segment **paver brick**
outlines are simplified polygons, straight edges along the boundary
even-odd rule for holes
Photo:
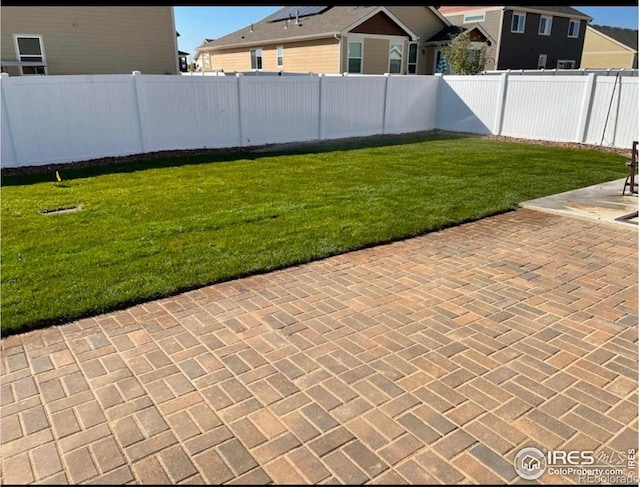
[[[13,484],[30,483],[34,481],[34,479],[31,468],[29,457],[26,452],[8,459],[3,459],[3,478],[2,480],[3,484]]]
[[[156,485],[163,485],[170,484],[171,481],[159,461],[155,456],[150,456],[132,464],[132,468],[138,483]]]
[[[185,447],[190,455],[194,455],[219,444],[233,437],[233,433],[225,426],[221,425],[205,433],[196,436],[190,439],[185,442]]]
[[[18,415],[11,415],[13,416],[3,417],[0,423],[0,428],[1,442],[2,444],[21,438],[23,434]]]
[[[166,467],[167,472],[174,483],[177,483],[199,472],[180,446],[177,445],[172,447],[162,450],[158,455],[161,460]]]
[[[308,446],[317,456],[321,457],[347,443],[355,438],[351,432],[344,427],[341,426],[328,433],[324,434],[317,439],[312,441]]]
[[[292,451],[288,454],[288,458],[293,465],[299,470],[306,479],[306,483],[316,484],[330,476],[330,473],[316,457],[305,447],[301,447]]]
[[[99,473],[95,466],[87,447],[83,447],[64,455],[65,462],[68,468],[70,479],[73,483],[78,484],[95,476]]]
[[[91,449],[100,471],[104,473],[114,469],[125,464],[125,461],[119,448],[113,438],[109,437],[92,444]]]
[[[430,451],[424,451],[415,456],[414,460],[425,470],[439,482],[451,485],[457,484],[464,479],[464,476],[455,468],[443,460],[434,453]]]
[[[218,450],[220,454],[224,459],[228,465],[230,465],[236,476],[240,475],[258,466],[256,461],[239,441],[235,439],[232,439],[218,446]]]

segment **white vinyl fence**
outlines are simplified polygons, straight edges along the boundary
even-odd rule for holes
[[[626,148],[630,148],[633,141],[638,139],[638,78],[627,76],[600,76],[593,74],[586,76],[534,76],[503,73],[499,75],[467,76],[444,76],[439,98],[439,106],[436,127],[444,130],[499,135],[532,139],[566,142],[574,142]]]
[[[439,77],[374,76],[348,77],[304,76],[283,77],[142,75],[136,72],[128,75],[45,76],[1,77],[2,99],[2,167],[14,167],[66,162],[165,150],[233,147],[428,130],[435,129],[436,104]]]
[[[42,76],[1,77],[1,163],[4,168],[77,161],[166,150],[232,147],[443,129],[453,131],[629,147],[638,136],[638,77],[500,75],[466,76],[194,76],[142,75],[136,72],[132,75]]]

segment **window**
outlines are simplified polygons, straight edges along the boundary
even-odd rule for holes
[[[480,13],[482,14],[474,14],[464,15],[463,19],[463,23],[468,23],[481,22],[485,21],[485,13]]]
[[[407,73],[409,74],[417,74],[417,63],[418,45],[415,41],[408,44],[408,50]]]
[[[557,63],[557,69],[574,69],[575,67],[575,61],[573,60],[558,60]]]
[[[17,56],[17,60],[22,63],[40,63],[40,66],[20,66],[21,74],[27,75],[30,74],[46,74],[46,64],[43,47],[42,36],[38,35],[14,35]]]
[[[545,69],[546,67],[547,59],[547,55],[545,54],[540,54],[538,60],[538,62],[537,67],[540,69]]]
[[[284,63],[283,56],[284,58],[284,50],[283,46],[277,46],[277,66],[279,67],[283,67]]]
[[[580,21],[578,20],[570,20],[568,33],[568,37],[575,38],[579,36],[580,25]]]
[[[254,70],[261,70],[262,68],[262,48],[257,48],[255,49],[251,49],[250,53],[251,57],[251,69]]]
[[[389,56],[389,73],[394,74],[400,74],[402,66],[402,58],[403,44],[397,42],[391,41],[390,45]]]
[[[543,35],[548,36],[551,34],[552,21],[552,17],[548,16],[541,16],[540,20],[539,29],[539,35]]]
[[[526,14],[522,13],[515,12],[513,13],[511,31],[513,33],[524,33],[525,29]]]
[[[362,73],[362,42],[348,42],[348,73]]]

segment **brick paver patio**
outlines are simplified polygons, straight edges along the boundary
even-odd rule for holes
[[[522,209],[417,238],[352,253],[301,266],[208,287],[124,310],[2,340],[1,430],[3,483],[373,483],[518,483],[512,461],[521,448],[622,451],[638,448],[638,318],[637,229]],[[544,474],[537,482],[577,482],[575,475],[561,478]]]

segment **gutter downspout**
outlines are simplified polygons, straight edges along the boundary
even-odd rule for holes
[[[504,14],[507,7],[503,7],[500,13],[500,17],[498,37],[496,43],[497,43],[496,50],[494,68],[494,70],[498,70],[498,66],[500,50],[501,46],[502,34],[504,26]]]
[[[333,34],[334,39],[338,40],[339,55],[338,56],[338,68],[337,73],[339,74],[341,73],[342,63],[342,36],[336,33],[337,34]]]

